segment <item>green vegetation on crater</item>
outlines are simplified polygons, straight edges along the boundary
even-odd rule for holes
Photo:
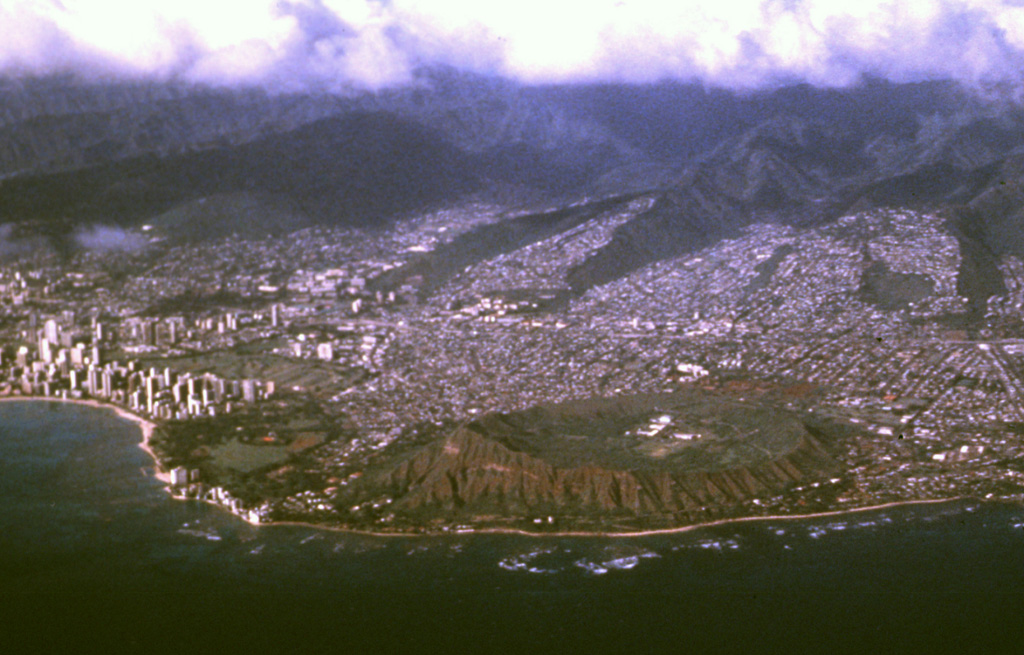
[[[748,404],[700,391],[673,394],[641,395],[611,399],[593,399],[536,408],[513,414],[484,417],[470,424],[470,428],[515,450],[525,452],[561,467],[590,463],[607,468],[637,471],[712,471],[757,464],[776,459],[796,447],[806,433],[798,420],[784,412],[767,406]],[[663,426],[656,434],[648,435],[643,432]]]

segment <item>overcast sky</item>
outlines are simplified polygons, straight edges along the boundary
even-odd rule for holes
[[[747,88],[798,81],[822,85],[846,85],[867,74],[896,81],[953,78],[972,83],[1019,83],[1024,62],[1024,0],[515,0],[169,0],[0,0],[0,74],[65,72],[183,79],[218,84],[243,84],[285,88],[380,88],[408,83],[417,67],[442,63],[480,73],[497,74],[527,82],[700,80],[712,85]]]

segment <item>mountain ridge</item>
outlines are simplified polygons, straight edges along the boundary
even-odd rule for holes
[[[0,96],[0,117],[10,138],[0,143],[0,222],[43,223],[50,234],[73,231],[76,225],[98,223],[134,226],[213,198],[242,194],[264,199],[270,209],[253,217],[278,215],[274,207],[288,207],[298,218],[294,224],[382,225],[414,212],[483,200],[512,208],[563,207],[636,193],[656,193],[658,200],[642,219],[620,225],[608,245],[574,270],[569,284],[577,293],[657,260],[697,248],[758,220],[810,226],[876,206],[949,211],[963,239],[981,239],[974,251],[1024,250],[1024,243],[1013,237],[1024,224],[1007,189],[1024,184],[1024,112],[1011,103],[981,99],[949,83],[893,84],[869,81],[847,90],[816,89],[805,85],[743,95],[679,84],[639,86],[525,87],[506,81],[437,70],[425,73],[416,87],[348,97],[287,95],[126,83],[105,87],[57,78],[6,83]],[[282,229],[271,220],[256,233]]]

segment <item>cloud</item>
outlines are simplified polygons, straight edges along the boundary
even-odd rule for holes
[[[120,228],[100,225],[94,225],[89,227],[76,230],[74,234],[74,241],[79,247],[89,250],[104,252],[133,252],[145,247],[147,242],[144,236],[137,233],[127,231]]]
[[[12,225],[0,224],[0,260],[20,251],[17,244],[12,241],[13,231]]]
[[[1024,57],[1024,3],[1020,0],[607,0],[532,0],[472,2],[461,0],[81,0],[0,0],[0,72],[11,74],[66,72],[194,81],[218,85],[261,85],[275,88],[378,89],[410,82],[420,67],[442,64],[483,74],[497,74],[530,83],[593,81],[649,82],[665,79],[699,80],[709,84],[740,88],[799,81],[822,85],[848,85],[866,74],[898,81],[951,78],[974,84],[1019,84]]]
[[[16,235],[14,226],[7,224],[0,224],[0,260],[4,260],[26,254],[45,246],[45,242],[40,237],[26,237]]]

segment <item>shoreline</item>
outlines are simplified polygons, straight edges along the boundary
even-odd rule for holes
[[[373,537],[406,538],[437,538],[491,534],[496,535],[512,535],[536,538],[600,538],[604,539],[625,538],[630,539],[678,534],[700,529],[736,523],[774,520],[793,521],[832,517],[881,510],[895,507],[949,503],[971,499],[967,496],[956,496],[945,498],[896,501],[875,505],[803,514],[755,516],[728,518],[684,526],[627,532],[575,531],[553,532],[535,532],[514,528],[486,528],[444,532],[381,532],[292,521],[253,523],[239,516],[252,526],[269,527],[280,526],[301,527]],[[981,502],[998,502],[998,498],[985,501],[977,499]]]
[[[31,402],[36,401],[73,404],[101,409],[109,409],[113,411],[121,418],[137,424],[142,432],[142,441],[136,445],[147,453],[153,461],[154,477],[165,484],[170,484],[170,474],[161,470],[160,462],[150,445],[151,438],[156,427],[155,423],[118,405],[103,402],[93,399],[78,399],[41,396],[1,396],[0,402]]]
[[[396,538],[427,538],[491,534],[504,534],[538,538],[635,538],[679,534],[699,529],[735,523],[758,521],[790,521],[832,517],[880,510],[894,507],[946,503],[969,499],[966,495],[945,498],[896,501],[873,505],[832,510],[803,514],[771,515],[728,518],[678,527],[622,532],[594,531],[534,532],[516,528],[485,528],[443,532],[382,532],[317,524],[298,521],[254,522],[244,516],[228,511],[232,515],[254,527],[289,526],[348,533],[362,536]],[[147,453],[153,461],[154,477],[164,483],[170,485],[170,474],[160,471],[160,461],[149,445],[156,424],[122,407],[92,399],[68,399],[52,397],[22,396],[1,396],[0,402],[28,402],[37,401],[76,404],[93,408],[113,410],[119,417],[137,424],[142,432],[142,441],[136,445]],[[214,502],[200,501],[213,507],[226,511],[223,507]],[[170,495],[171,500],[190,500],[180,498]]]

